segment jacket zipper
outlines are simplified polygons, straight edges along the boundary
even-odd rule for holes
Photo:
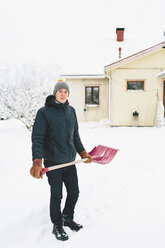
[[[66,110],[67,109],[63,108],[64,115],[66,128],[67,132],[67,156],[69,159],[69,129],[66,116]]]

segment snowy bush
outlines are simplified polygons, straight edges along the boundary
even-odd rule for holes
[[[47,95],[52,93],[55,82],[59,74],[60,70],[57,66],[50,65],[46,67],[39,66],[35,65],[31,65],[23,64],[23,65],[8,69],[3,70],[0,68],[0,119],[12,118],[16,118],[23,122],[29,130],[31,130],[37,110],[44,104],[45,99]]]

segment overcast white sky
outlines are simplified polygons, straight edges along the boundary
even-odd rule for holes
[[[163,41],[163,30],[165,30],[164,12],[165,8],[165,0],[72,0],[0,0],[0,60],[7,60],[16,63],[22,61],[30,61],[42,63],[48,63],[52,62],[62,66],[64,73],[81,72],[80,67],[87,65],[86,61],[93,62],[92,57],[96,62],[98,58],[93,56],[99,50],[99,54],[104,46],[104,39],[110,40],[116,38],[115,33],[116,27],[125,27],[125,38],[132,37],[136,38],[140,37],[144,42],[148,39],[152,39],[155,44]],[[111,43],[109,47],[113,45]],[[138,46],[138,41],[136,45]]]

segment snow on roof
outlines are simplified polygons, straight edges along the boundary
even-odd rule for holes
[[[72,79],[70,78],[74,79],[75,77],[76,79],[81,78],[85,78],[83,79],[89,78],[87,79],[92,78],[92,79],[95,78],[102,78],[100,79],[105,78],[106,78],[105,74],[63,74],[59,76],[64,77],[70,79],[68,78]]]
[[[165,76],[165,71],[163,71],[159,73],[158,72],[157,77],[164,78]]]
[[[75,74],[79,75],[84,74],[104,74],[104,68],[105,66],[121,60],[139,52],[145,50],[163,41],[159,39],[161,38],[156,39],[155,37],[131,37],[125,35],[125,40],[122,42],[116,42],[116,38],[107,36],[108,37],[81,37],[81,43],[79,40],[80,38],[75,38],[74,43],[70,44],[67,44],[67,50],[65,60],[62,61],[64,70],[63,69],[63,74],[71,74],[71,75]],[[121,58],[119,58],[119,47],[121,47]],[[84,44],[82,45],[79,44]]]

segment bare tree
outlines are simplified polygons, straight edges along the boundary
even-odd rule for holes
[[[26,127],[31,131],[32,127],[36,113],[39,107],[43,106],[46,96],[52,93],[53,87],[56,80],[60,73],[60,68],[55,65],[41,66],[29,64],[23,64],[20,66],[16,66],[9,69],[0,68],[0,118],[14,118],[18,119],[25,124]]]

